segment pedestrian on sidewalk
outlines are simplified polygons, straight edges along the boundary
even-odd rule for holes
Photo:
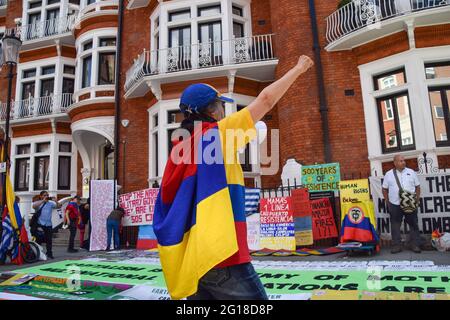
[[[63,202],[56,202],[56,198],[50,198],[49,193],[45,190],[40,192],[39,199],[33,202],[32,205],[33,209],[37,211],[33,214],[37,216],[30,222],[30,229],[33,230],[33,229],[37,230],[38,227],[42,228],[44,235],[44,240],[46,244],[46,254],[49,259],[54,259],[52,248],[52,240],[53,234],[52,217],[53,209],[60,208],[63,204]]]
[[[79,251],[74,248],[74,243],[76,235],[77,228],[81,220],[81,216],[79,208],[80,201],[80,197],[77,195],[72,198],[72,199],[66,207],[64,223],[69,226],[69,231],[70,231],[68,251],[70,253],[74,253]]]
[[[396,155],[394,158],[394,165],[395,167],[387,172],[384,178],[382,187],[383,195],[388,207],[390,215],[392,243],[391,253],[395,254],[402,251],[401,235],[400,231],[403,218],[410,228],[410,247],[413,252],[417,253],[421,253],[420,244],[420,235],[419,231],[417,209],[413,212],[409,213],[404,212],[400,204],[400,187],[404,190],[414,195],[417,204],[419,203],[420,195],[420,183],[417,175],[415,171],[406,167],[406,163],[404,157],[400,155]]]
[[[114,232],[114,245],[113,250],[115,249],[119,249],[120,245],[120,234],[121,222],[125,212],[123,208],[119,206],[117,206],[117,208],[111,212],[107,219],[106,228],[107,226],[107,246],[106,251],[110,251],[111,249],[111,239]]]

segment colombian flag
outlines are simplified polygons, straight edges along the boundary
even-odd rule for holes
[[[256,136],[253,120],[246,108],[216,123],[205,123],[193,133],[190,138],[180,142],[175,146],[167,163],[155,207],[153,224],[158,243],[161,263],[169,293],[173,299],[181,299],[196,293],[199,279],[214,267],[249,262],[250,258],[247,245],[245,210],[245,192],[242,168],[237,161],[237,151]],[[182,153],[183,163],[174,163],[174,155],[178,152],[177,146],[190,151]],[[238,138],[228,135],[230,131],[243,130],[247,134]],[[214,162],[204,157],[208,154],[214,156]],[[189,158],[196,160],[189,164]]]
[[[16,242],[14,240],[16,234],[22,242],[28,242],[29,240],[18,205],[15,201],[15,196],[10,179],[9,174],[6,174],[6,205],[3,209],[2,220],[3,231],[0,246],[0,254],[3,256],[7,251],[12,249],[12,253],[11,262],[15,264],[23,264],[20,249]]]
[[[376,244],[379,242],[379,237],[376,231],[376,221],[374,213],[373,201],[363,201],[365,202],[347,203],[342,205],[342,214],[341,243],[357,241],[358,242]]]

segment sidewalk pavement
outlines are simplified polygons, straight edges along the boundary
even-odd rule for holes
[[[375,260],[400,261],[433,261],[435,265],[450,265],[450,251],[446,252],[439,252],[435,250],[431,251],[423,251],[419,254],[413,252],[409,250],[403,250],[402,252],[395,254],[391,254],[389,248],[382,248],[380,252],[371,256],[364,253],[356,255],[349,256],[345,253],[340,253],[331,255],[317,256],[302,256],[278,257],[274,256],[252,257],[253,260],[266,261],[371,261]],[[0,272],[12,271],[33,266],[67,260],[80,260],[99,253],[98,251],[94,252],[90,252],[80,248],[77,253],[68,253],[66,246],[55,246],[53,249],[55,259],[51,259],[46,261],[40,261],[33,264],[25,264],[21,266],[13,265],[0,265]]]

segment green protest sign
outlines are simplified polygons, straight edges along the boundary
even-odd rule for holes
[[[334,191],[339,190],[340,172],[340,167],[339,163],[330,163],[328,164],[323,164],[306,166],[302,166],[302,185],[307,188],[308,188],[309,192]]]
[[[399,270],[393,271],[386,271],[374,268],[369,268],[365,270],[315,270],[257,269],[260,278],[268,294],[288,294],[311,293],[315,290],[358,290],[394,292],[441,293],[450,293],[450,276],[448,271]],[[163,274],[159,265],[135,264],[123,264],[111,262],[63,261],[20,270],[16,271],[22,273],[34,273],[39,275],[60,278],[69,278],[77,276],[75,268],[79,268],[79,278],[83,285],[83,281],[99,281],[107,283],[117,283],[133,285],[146,284],[156,288],[166,288]]]
[[[329,271],[269,270],[263,270],[257,271],[268,293],[275,294],[300,293],[311,292],[318,289],[325,290],[357,290],[403,292],[432,293],[450,293],[450,275],[446,272],[420,271],[378,271],[374,269],[348,271],[344,270]]]
[[[47,299],[66,300],[103,300],[129,289],[133,286],[128,285],[94,282],[90,281],[72,282],[68,279],[61,279],[43,276],[39,276],[24,285],[4,286],[0,287],[0,292],[10,293],[36,297]]]
[[[16,272],[25,273],[34,273],[39,275],[60,278],[68,278],[79,279],[83,281],[97,281],[109,283],[117,283],[133,285],[144,284],[150,284],[165,287],[161,266],[156,265],[122,264],[111,262],[71,261],[62,261],[19,270]]]

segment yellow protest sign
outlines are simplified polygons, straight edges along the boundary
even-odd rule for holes
[[[345,180],[340,182],[339,186],[341,203],[361,202],[370,200],[369,183],[368,179],[360,179],[358,180]]]

